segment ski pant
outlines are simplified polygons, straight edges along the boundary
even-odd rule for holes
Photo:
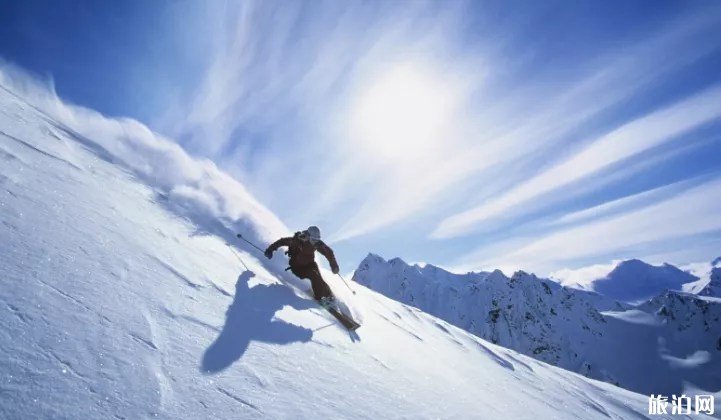
[[[324,297],[332,297],[333,295],[331,290],[327,283],[323,280],[317,263],[313,262],[305,265],[294,265],[290,266],[291,272],[300,279],[310,279],[315,299],[319,300]]]

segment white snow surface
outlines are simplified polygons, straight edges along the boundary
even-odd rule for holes
[[[687,293],[695,294],[706,297],[710,297],[721,298],[721,257],[714,259],[710,264],[695,264],[695,268],[698,273],[699,280],[684,285],[683,291]]]
[[[721,267],[713,267],[708,275],[709,279],[708,283],[698,293],[699,295],[704,296],[712,297],[721,298]]]
[[[682,290],[683,292],[693,294],[698,294],[708,286],[711,280],[707,277],[702,276],[696,281],[689,283],[683,285]]]
[[[287,419],[578,419],[709,418],[704,415],[681,416],[648,414],[648,397],[574,374],[485,341],[413,307],[401,304],[354,283],[357,295],[344,294],[344,286],[327,275],[331,285],[364,323],[353,335],[300,293],[280,282],[285,264],[279,256],[270,261],[232,235],[239,230],[264,247],[263,239],[283,233],[282,225],[237,184],[204,163],[197,163],[161,137],[147,143],[147,128],[118,134],[105,128],[128,124],[52,101],[53,113],[44,108],[50,93],[31,95],[6,74],[0,73],[0,318],[0,419]],[[154,164],[183,161],[170,176]],[[82,126],[85,115],[92,115],[93,129]],[[233,241],[235,256],[225,241]],[[186,176],[200,167],[197,177]]]
[[[356,271],[354,280],[395,300],[411,305],[491,342],[517,351],[541,361],[643,394],[681,395],[691,383],[704,393],[721,391],[721,300],[668,291],[638,307],[617,302],[596,293],[561,286],[555,282],[520,271],[507,278],[500,270],[489,273],[452,274],[437,268],[410,266],[397,257],[388,261],[375,254],[369,254]]]

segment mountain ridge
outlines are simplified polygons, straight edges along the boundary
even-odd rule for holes
[[[688,350],[709,352],[709,360],[704,360],[701,365],[721,368],[721,352],[715,348],[716,335],[721,336],[721,322],[716,322],[721,312],[721,303],[712,301],[694,306],[686,305],[686,313],[675,307],[662,311],[663,304],[657,307],[647,306],[641,310],[629,304],[613,300],[596,292],[576,289],[518,270],[509,277],[497,270],[487,273],[454,274],[437,267],[425,270],[403,263],[398,257],[388,261],[370,252],[354,273],[354,280],[390,298],[416,307],[491,342],[520,352],[541,361],[599,380],[639,392],[654,390],[654,383],[663,383],[666,391],[678,392],[685,380],[696,381],[711,389],[721,389],[721,379],[709,381],[702,366],[688,365],[685,370],[673,369],[668,358],[684,359]],[[677,343],[674,333],[690,329],[688,325],[675,323],[675,319],[703,320],[709,327],[694,327],[706,341],[692,348]],[[645,379],[638,379],[644,375],[630,362],[619,362],[613,359],[627,352],[627,346],[638,348],[633,362],[660,372]],[[656,344],[659,337],[672,343],[673,356],[663,353]],[[658,296],[673,300],[676,292],[666,291]],[[427,275],[434,272],[443,274],[435,277]],[[699,308],[707,304],[706,312]],[[685,299],[704,299],[699,296]]]

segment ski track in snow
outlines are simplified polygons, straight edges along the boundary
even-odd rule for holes
[[[381,314],[379,314],[380,317],[385,320],[392,325],[393,325],[398,328],[398,329],[420,341],[424,341],[422,337],[421,337],[417,334],[409,329],[408,327],[404,327],[400,325],[396,322]]]
[[[181,205],[177,210],[158,202],[161,186],[140,184],[142,177],[114,164],[113,155],[89,139],[73,132],[4,88],[0,92],[0,216],[0,368],[0,418],[166,419],[233,418],[295,419],[316,418],[355,419],[578,419],[679,418],[678,416],[647,416],[648,397],[581,377],[479,339],[450,324],[357,285],[350,307],[363,310],[363,326],[351,335],[317,305],[278,281],[282,268],[275,269],[252,248],[234,244],[247,269],[228,250],[223,237],[195,232],[217,232],[218,226],[200,227]]]
[[[220,387],[217,387],[217,390],[222,394],[230,398],[245,407],[247,407],[260,412],[260,411],[256,406],[249,402],[239,397],[234,395],[228,391]]]

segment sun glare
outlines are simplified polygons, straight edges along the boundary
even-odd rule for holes
[[[354,131],[362,149],[379,158],[391,160],[399,160],[406,156],[414,156],[430,154],[438,147],[449,122],[452,113],[454,98],[452,90],[439,79],[417,67],[410,65],[402,65],[394,68],[371,84],[367,90],[361,93],[355,110]]]

